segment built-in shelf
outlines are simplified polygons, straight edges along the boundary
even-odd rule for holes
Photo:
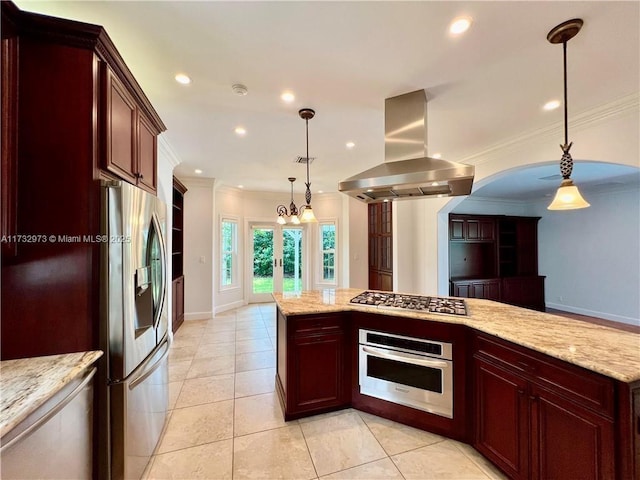
[[[184,320],[184,246],[184,196],[188,189],[175,177],[173,179],[173,214],[172,237],[172,296],[173,300],[172,321],[172,329],[174,333],[180,326]]]

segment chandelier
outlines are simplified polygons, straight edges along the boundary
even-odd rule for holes
[[[570,178],[573,168],[573,160],[569,152],[572,145],[568,140],[567,72],[567,42],[579,32],[583,24],[582,19],[573,19],[562,23],[551,30],[547,35],[547,39],[550,43],[555,44],[562,43],[563,47],[564,83],[564,144],[560,146],[563,152],[560,164],[560,169],[563,179],[552,202],[547,208],[550,210],[568,210],[585,208],[591,206],[581,195],[578,189]]]
[[[296,179],[295,177],[289,177],[288,179],[291,184],[291,202],[288,211],[285,205],[278,205],[277,208],[278,217],[277,222],[278,224],[283,225],[287,223],[286,217],[290,218],[291,223],[296,224],[300,224],[300,220],[298,216],[298,210],[294,202],[293,193],[293,185]]]

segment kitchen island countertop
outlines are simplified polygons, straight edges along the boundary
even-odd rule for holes
[[[67,385],[78,377],[103,355],[102,351],[91,351],[9,360],[0,362],[0,439],[8,433],[16,426]]]
[[[350,311],[356,311],[466,325],[477,330],[565,361],[626,383],[640,381],[640,335],[618,329],[487,300],[465,298],[469,315],[465,317],[432,313],[424,313],[403,309],[382,309],[349,303],[350,299],[362,293],[363,289],[329,289],[288,293],[274,293],[273,296],[280,310],[285,316]]]

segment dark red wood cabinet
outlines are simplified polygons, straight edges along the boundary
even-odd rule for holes
[[[393,290],[393,242],[392,219],[392,202],[384,202],[382,203],[374,203],[368,205],[368,244],[369,266],[369,284],[368,288],[376,290],[389,291]]]
[[[526,349],[482,335],[477,335],[474,358],[476,431],[474,446],[514,479],[546,479],[555,478],[604,479],[615,478],[615,470],[614,383],[611,379],[547,357],[543,357]]]
[[[184,321],[184,295],[185,279],[183,274],[184,269],[184,196],[187,191],[186,186],[175,177],[173,179],[173,197],[172,210],[173,214],[172,235],[172,250],[171,254],[172,268],[172,297],[173,301],[172,306],[172,331],[175,333]]]
[[[98,349],[100,317],[100,244],[81,241],[64,241],[69,238],[95,237],[101,233],[101,180],[120,178],[136,183],[126,172],[142,172],[134,167],[139,159],[155,157],[155,137],[165,127],[102,27],[20,11],[12,2],[2,1],[2,10],[2,208],[2,233],[20,235],[23,240],[2,245],[1,359],[9,359]],[[105,166],[108,161],[118,166],[119,171]],[[141,121],[147,132],[139,137]],[[155,172],[148,177],[155,183]]]
[[[349,344],[348,315],[342,313],[318,315],[284,316],[278,309],[277,318],[277,379],[276,384],[287,420],[348,406],[350,402],[350,358],[347,348]]]
[[[109,67],[104,67],[103,71],[104,93],[104,108],[105,142],[106,150],[102,160],[104,168],[133,184],[155,194],[157,189],[157,136],[160,132],[156,126],[150,121],[122,82]]]
[[[449,257],[450,291],[451,296],[488,299],[510,304],[544,311],[544,277],[538,275],[537,238],[537,227],[538,217],[525,217],[490,215],[473,215],[449,214]]]

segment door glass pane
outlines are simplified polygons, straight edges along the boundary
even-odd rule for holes
[[[302,291],[302,242],[303,232],[301,228],[291,227],[285,227],[282,229],[283,239],[283,286],[282,291],[287,292]]]
[[[273,269],[274,253],[273,249],[274,245],[274,230],[271,228],[253,228],[253,293],[269,293],[273,292],[274,282],[274,273]]]
[[[335,224],[321,224],[321,231],[322,253],[322,281],[335,283]]]
[[[149,235],[148,239],[149,243],[147,252],[149,257],[147,261],[150,268],[150,278],[152,298],[154,324],[160,314],[161,304],[163,300],[164,276],[164,260],[162,257],[162,251],[160,243],[160,239],[157,230],[157,226],[155,219],[151,222]]]

